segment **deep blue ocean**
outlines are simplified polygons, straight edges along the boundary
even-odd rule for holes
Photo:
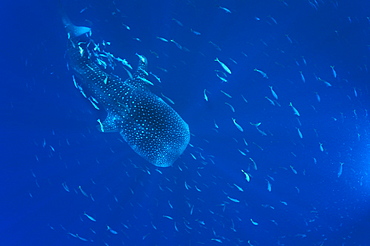
[[[107,245],[170,245],[244,245],[249,246],[294,245],[370,245],[370,0],[249,0],[201,1],[97,0],[27,1],[3,0],[0,4],[1,39],[0,44],[1,98],[0,245]],[[118,133],[103,133],[97,130],[98,119],[105,119],[106,112],[95,108],[75,87],[66,52],[68,39],[61,20],[63,11],[77,25],[91,27],[91,39],[105,51],[125,60],[132,66],[132,70],[119,63],[112,72],[124,80],[137,68],[139,54],[148,59],[148,80],[155,84],[149,89],[170,105],[190,127],[191,136],[190,145],[171,167],[162,168],[152,165],[133,151]]]

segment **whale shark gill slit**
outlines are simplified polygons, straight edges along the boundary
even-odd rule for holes
[[[68,47],[69,65],[79,79],[76,86],[81,92],[98,109],[103,108],[107,113],[107,118],[103,121],[99,121],[98,129],[103,132],[118,132],[133,150],[138,154],[154,165],[160,167],[167,167],[172,165],[184,151],[189,143],[190,137],[189,127],[176,111],[156,95],[149,90],[149,85],[145,78],[148,74],[146,70],[147,65],[147,61],[145,57],[138,55],[139,59],[139,64],[135,73],[127,79],[123,80],[117,76],[109,72],[107,68],[108,64],[99,58],[103,56],[110,58],[108,54],[100,50],[99,45],[96,45],[90,37],[91,29],[87,27],[77,26],[73,25],[67,18],[63,18],[63,22],[68,35]]]

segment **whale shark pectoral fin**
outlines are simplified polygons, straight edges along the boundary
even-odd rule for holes
[[[109,112],[105,120],[101,122],[102,121],[98,120],[99,125],[97,125],[98,130],[101,132],[119,132],[121,127],[120,127],[122,123],[123,119],[122,117],[110,112]]]

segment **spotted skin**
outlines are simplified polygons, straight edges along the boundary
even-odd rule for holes
[[[140,55],[138,69],[132,77],[125,80],[124,81],[118,77],[109,73],[99,65],[97,56],[92,49],[92,42],[88,38],[74,37],[69,36],[69,42],[68,54],[70,60],[69,64],[79,79],[80,88],[93,104],[94,101],[98,107],[104,109],[107,113],[107,118],[97,127],[103,132],[118,132],[134,151],[141,156],[154,165],[160,167],[167,167],[172,165],[185,150],[190,140],[190,132],[188,126],[175,110],[148,89],[148,86],[144,79],[148,73],[146,72],[147,60]]]

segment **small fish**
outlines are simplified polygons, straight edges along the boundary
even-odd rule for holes
[[[122,63],[122,65],[123,65],[131,69],[132,69],[132,66],[124,59],[118,57],[114,59],[116,59],[116,60]]]
[[[276,20],[277,19],[275,19],[271,16],[267,16],[276,24],[278,24]]]
[[[299,70],[301,78],[303,82],[304,84],[305,82],[305,78],[301,70],[300,72]]]
[[[321,152],[323,152],[324,151],[323,144],[324,143],[319,143],[319,147]]]
[[[222,243],[222,240],[215,238],[211,238],[211,241],[215,241],[219,243]]]
[[[141,61],[141,62],[145,63],[146,62],[146,58],[143,56],[137,53],[134,55],[138,56],[138,57]],[[146,74],[147,75],[149,74],[144,70],[142,68],[140,71]]]
[[[237,128],[239,131],[243,132],[243,128],[236,122],[236,119],[232,118],[232,120],[234,124]]]
[[[226,78],[223,77],[218,74],[215,75],[223,82],[227,83],[228,82]]]
[[[95,98],[91,96],[90,99],[96,103],[97,105],[98,103],[98,102]]]
[[[332,86],[330,82],[329,84],[329,82],[324,80],[319,77],[318,76],[318,80],[324,83],[327,87],[331,87]]]
[[[236,203],[239,203],[240,201],[234,198],[232,198],[228,196],[227,197],[228,199]]]
[[[86,192],[83,191],[81,186],[78,187],[81,192],[84,196],[89,197]]]
[[[245,155],[247,154],[239,149],[238,150],[243,156],[247,156]]]
[[[83,8],[80,12],[81,13],[85,12],[87,9],[87,7]]]
[[[101,132],[104,132],[104,128],[102,123],[99,118],[98,120],[97,118],[97,121],[99,124]]]
[[[86,213],[85,211],[84,214],[88,219],[90,219],[92,221],[96,222],[96,219],[95,219],[91,216],[87,214]]]
[[[245,176],[247,182],[250,182],[250,175],[248,173],[243,170],[241,170],[241,173],[242,171]]]
[[[307,66],[307,62],[305,58],[303,57],[305,56],[302,56],[302,60],[305,66],[306,64]]]
[[[242,95],[241,96],[244,102],[248,103],[247,99]]]
[[[100,59],[97,59],[98,64],[104,67],[105,70],[107,67],[107,63]]]
[[[217,128],[218,130],[219,127],[215,121],[214,119],[214,124],[215,128]]]
[[[138,76],[137,78],[150,85],[154,86],[154,84],[152,82],[145,78]]]
[[[181,51],[183,48],[179,43],[174,40],[170,40],[170,42],[174,43],[177,47],[177,49],[178,47]]]
[[[74,85],[76,88],[80,88],[79,87],[76,81],[74,76],[72,74],[73,83],[74,81]]]
[[[263,123],[260,122],[255,124],[251,122],[250,123],[250,124],[256,127],[257,131],[263,135],[263,136],[267,136],[267,134],[263,131],[259,129],[259,126]]]
[[[195,188],[198,192],[202,192],[201,191],[196,185]]]
[[[275,99],[278,100],[278,97],[275,91],[273,90],[272,86],[269,86],[272,94]]]
[[[294,167],[290,165],[290,167],[293,173],[296,174],[297,174],[297,172],[294,168]]]
[[[161,92],[161,96],[167,100],[169,102],[174,105],[175,103],[173,100],[166,96],[162,93]]]
[[[301,139],[303,138],[303,136],[299,128],[296,127],[298,134]]]
[[[100,109],[96,104],[91,98],[88,98],[88,99],[92,105],[93,105],[95,109],[100,110]]]
[[[194,205],[191,206],[190,215],[194,214],[193,213],[194,207]]]
[[[261,74],[263,77],[264,78],[268,79],[268,77],[266,73],[258,69],[255,69],[253,70]]]
[[[292,44],[293,42],[291,38],[290,38],[288,34],[285,35],[287,39],[289,42],[290,43]]]
[[[165,215],[163,215],[163,217],[168,219],[173,220],[173,218],[169,216]]]
[[[127,25],[122,23],[122,27],[123,25],[127,30],[131,30],[131,28]]]
[[[291,107],[295,115],[300,116],[300,114],[296,108],[295,108],[291,102],[290,102],[289,106]]]
[[[228,9],[224,7],[220,6],[219,6],[219,8],[223,10],[227,13],[233,13]]]
[[[70,192],[70,191],[66,183],[62,183],[63,188],[68,192]]]
[[[179,26],[183,26],[183,24],[178,20],[174,18],[171,19],[176,22]]]
[[[253,225],[257,226],[258,224],[259,223],[252,220],[254,219],[250,219],[250,221],[251,221]]]
[[[252,163],[253,163],[255,171],[256,169],[257,171],[257,165],[255,161],[251,158],[249,158]]]
[[[214,46],[215,49],[219,51],[221,51],[221,48],[216,44],[211,41],[208,42],[213,46]]]
[[[256,126],[257,131],[258,131],[261,135],[266,136],[268,135],[263,131],[258,128],[258,126]]]
[[[221,66],[227,73],[232,74],[231,70],[222,62],[217,58],[214,60],[219,63]]]
[[[161,79],[156,75],[151,72],[149,73],[160,83],[161,83]]]
[[[331,87],[332,85],[332,84],[326,81],[324,81],[324,83],[327,87]]]
[[[243,141],[246,146],[248,146],[248,145],[247,141],[243,138]]]
[[[235,184],[233,184],[239,191],[243,192],[244,190],[239,186]]]
[[[111,45],[111,42],[103,40],[102,44],[105,46],[110,45]]]
[[[158,35],[156,38],[164,42],[170,42],[168,40],[162,37],[158,37]]]
[[[234,64],[238,64],[237,61],[233,60],[235,59],[229,58]]]
[[[338,178],[342,175],[343,167],[344,162],[343,164],[341,161],[339,169],[338,174],[337,173]]]
[[[208,97],[206,93],[206,89],[205,88],[203,93],[205,101],[208,101]]]
[[[87,98],[87,97],[82,88],[80,87],[79,86],[79,90],[82,95],[86,98]]]
[[[190,188],[188,184],[187,184],[185,180],[184,184],[186,189],[189,190]]]
[[[334,68],[334,66],[330,66],[332,71],[332,73],[335,79],[337,76],[337,74]]]
[[[219,91],[221,92],[226,96],[230,98],[232,98],[232,96],[231,95],[227,93],[222,90]]]
[[[192,29],[190,29],[191,32],[196,35],[201,35],[201,33],[196,31]]]
[[[267,183],[267,189],[270,193],[272,189],[271,187],[271,184],[268,179],[267,181],[266,179]]]
[[[109,226],[107,226],[107,231],[108,229],[111,233],[116,235],[117,233],[118,235],[118,232],[114,230]]]
[[[79,52],[81,56],[82,57],[83,57],[84,51],[84,49],[83,48],[79,46]]]
[[[224,103],[229,106],[232,112],[234,113],[235,111],[234,107],[230,104],[226,102]]]
[[[256,127],[260,126],[262,123],[261,122],[255,123],[250,122],[250,124]]]

